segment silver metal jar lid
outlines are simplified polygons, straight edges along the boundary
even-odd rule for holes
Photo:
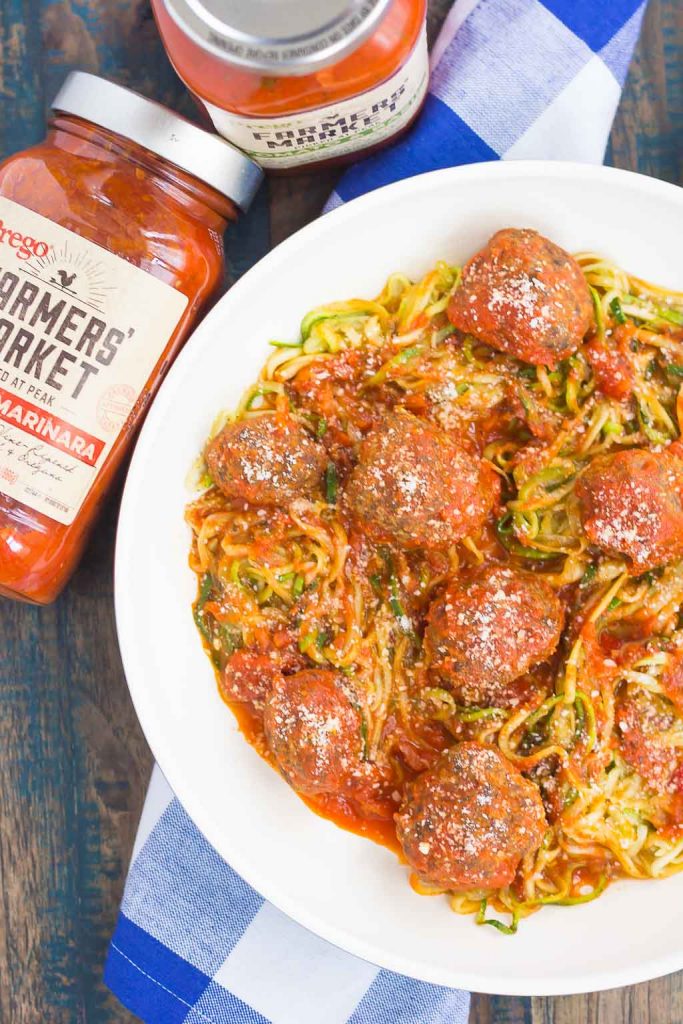
[[[53,110],[82,118],[126,138],[159,156],[208,185],[230,199],[243,211],[247,209],[263,178],[263,171],[254,161],[223,139],[200,128],[176,113],[123,87],[86,72],[76,71],[70,73],[51,104]]]
[[[392,0],[162,0],[168,12],[181,29],[205,49],[226,60],[252,69],[285,75],[307,74],[339,59],[357,47],[373,30],[386,12]]]

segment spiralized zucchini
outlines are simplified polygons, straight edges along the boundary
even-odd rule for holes
[[[417,282],[393,273],[377,298],[330,302],[307,313],[296,339],[273,340],[265,365],[234,411],[216,419],[212,437],[229,421],[289,413],[326,446],[330,455],[321,501],[300,501],[266,515],[230,505],[199,465],[202,493],[187,509],[193,537],[190,563],[200,581],[194,616],[220,672],[237,648],[288,642],[307,663],[343,671],[357,696],[362,716],[364,757],[394,759],[399,775],[406,772],[393,745],[398,726],[415,751],[434,755],[429,729],[498,746],[514,765],[536,782],[553,814],[541,848],[525,859],[513,885],[500,890],[449,893],[452,908],[511,935],[522,918],[546,905],[573,906],[598,897],[613,876],[663,877],[683,867],[683,834],[671,824],[672,795],[655,793],[621,755],[615,725],[616,703],[631,693],[663,704],[673,723],[665,743],[683,747],[683,721],[660,682],[678,643],[683,590],[683,562],[634,578],[623,560],[594,551],[583,532],[574,486],[597,456],[634,447],[657,448],[677,440],[683,427],[683,295],[667,293],[588,251],[577,256],[592,294],[597,324],[592,343],[620,352],[633,384],[621,399],[602,391],[586,346],[554,368],[528,365],[453,329],[446,314],[450,296],[460,283],[460,268],[441,262]],[[384,411],[399,406],[474,440],[502,482],[501,508],[495,525],[440,554],[407,553],[379,547],[368,553],[350,531],[337,497],[353,448]],[[526,698],[516,707],[465,707],[426,677],[420,623],[431,598],[447,578],[494,558],[539,574],[563,595],[577,627],[567,634],[550,675],[530,678]],[[641,643],[640,656],[620,667],[606,656],[603,640]],[[430,894],[440,891],[413,878],[415,890]]]

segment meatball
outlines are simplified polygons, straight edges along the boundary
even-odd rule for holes
[[[497,349],[508,353],[526,362],[554,367],[579,347],[593,322],[593,310],[590,292],[579,265],[568,253],[533,230],[508,228],[497,232],[482,249],[464,266],[461,284],[452,295],[448,309],[449,320],[460,330],[471,334]]]
[[[262,708],[275,680],[280,678],[280,669],[273,659],[262,653],[241,649],[231,655],[222,671],[219,683],[220,691],[225,700],[240,703],[251,703],[257,708]]]
[[[648,694],[641,690],[635,690],[624,697],[617,707],[616,722],[621,751],[625,761],[634,769],[655,792],[662,794],[672,792],[677,788],[674,781],[680,761],[679,749],[666,743],[662,735],[672,728],[675,722],[675,717],[670,706],[659,698]]]
[[[328,461],[324,448],[317,442],[292,418],[266,414],[254,418],[228,424],[209,445],[206,452],[206,461],[213,480],[227,497],[257,505],[286,505],[297,497],[313,497],[318,490]]]
[[[432,678],[451,689],[460,704],[483,706],[509,706],[517,702],[515,691],[509,684],[534,666],[548,658],[557,646],[564,622],[562,605],[552,588],[540,578],[501,566],[492,565],[484,570],[451,582],[430,606],[425,633],[425,644]]]
[[[518,772],[498,749],[469,741],[457,744],[444,753],[436,764],[406,786],[405,797],[396,819],[398,837],[408,862],[420,877],[429,883],[448,889],[497,888],[511,883],[522,858],[541,844],[547,825],[539,790]]]
[[[332,670],[309,669],[276,680],[266,703],[264,717],[265,734],[270,749],[283,775],[293,788],[305,796],[329,795],[347,798],[366,817],[390,818],[395,808],[391,794],[395,788],[389,768],[364,760],[363,720],[360,713],[345,690],[343,676]]]
[[[404,411],[398,411],[386,417],[377,430],[369,434],[360,445],[359,460],[348,481],[346,500],[351,513],[376,540],[394,540],[405,548],[438,548],[454,543],[480,528],[498,497],[500,482],[491,467],[473,456],[439,428]]]
[[[683,556],[683,461],[665,451],[654,453],[639,448],[596,457],[578,479],[575,492],[579,500],[583,528],[591,543],[614,555],[624,555],[636,575]]]

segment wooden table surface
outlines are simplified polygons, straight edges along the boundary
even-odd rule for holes
[[[134,1020],[102,986],[101,972],[151,767],[151,757],[129,701],[116,642],[112,596],[112,557],[118,494],[113,495],[75,579],[57,603],[43,610],[0,599],[0,975],[0,1024],[121,1024]],[[191,107],[160,46],[147,0],[0,0],[0,158],[42,138],[46,106],[69,68],[80,68],[103,74],[190,114]],[[682,184],[683,180],[683,0],[651,0],[643,32],[611,138],[608,162]],[[473,996],[471,1024],[683,1024],[683,972],[645,984],[600,994],[550,999]],[[271,181],[229,241],[232,275],[240,274],[270,247],[316,216],[333,182],[333,174]],[[432,36],[451,0],[431,0],[430,27]],[[637,231],[637,211],[624,211]]]

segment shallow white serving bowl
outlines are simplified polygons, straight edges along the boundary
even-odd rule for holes
[[[617,882],[595,903],[573,908],[547,908],[523,922],[513,939],[450,912],[446,897],[420,897],[408,886],[407,871],[388,850],[344,831],[313,814],[242,738],[230,710],[222,703],[190,613],[196,583],[186,563],[190,534],[183,521],[187,474],[218,411],[234,404],[265,361],[268,338],[295,338],[302,315],[324,301],[376,294],[392,270],[420,276],[438,260],[463,261],[500,227],[534,227],[571,251],[594,249],[641,276],[683,290],[683,190],[648,178],[607,168],[546,162],[484,164],[434,172],[381,189],[319,219],[276,248],[233,287],[205,320],[172,368],[147,418],[129,471],[120,517],[116,558],[116,616],[126,674],[137,713],[157,761],[184,807],[219,853],[255,888],[284,912],[328,941],[386,968],[438,984],[504,994],[557,994],[594,990],[642,981],[683,967],[683,932],[680,925],[683,875],[661,882]]]

